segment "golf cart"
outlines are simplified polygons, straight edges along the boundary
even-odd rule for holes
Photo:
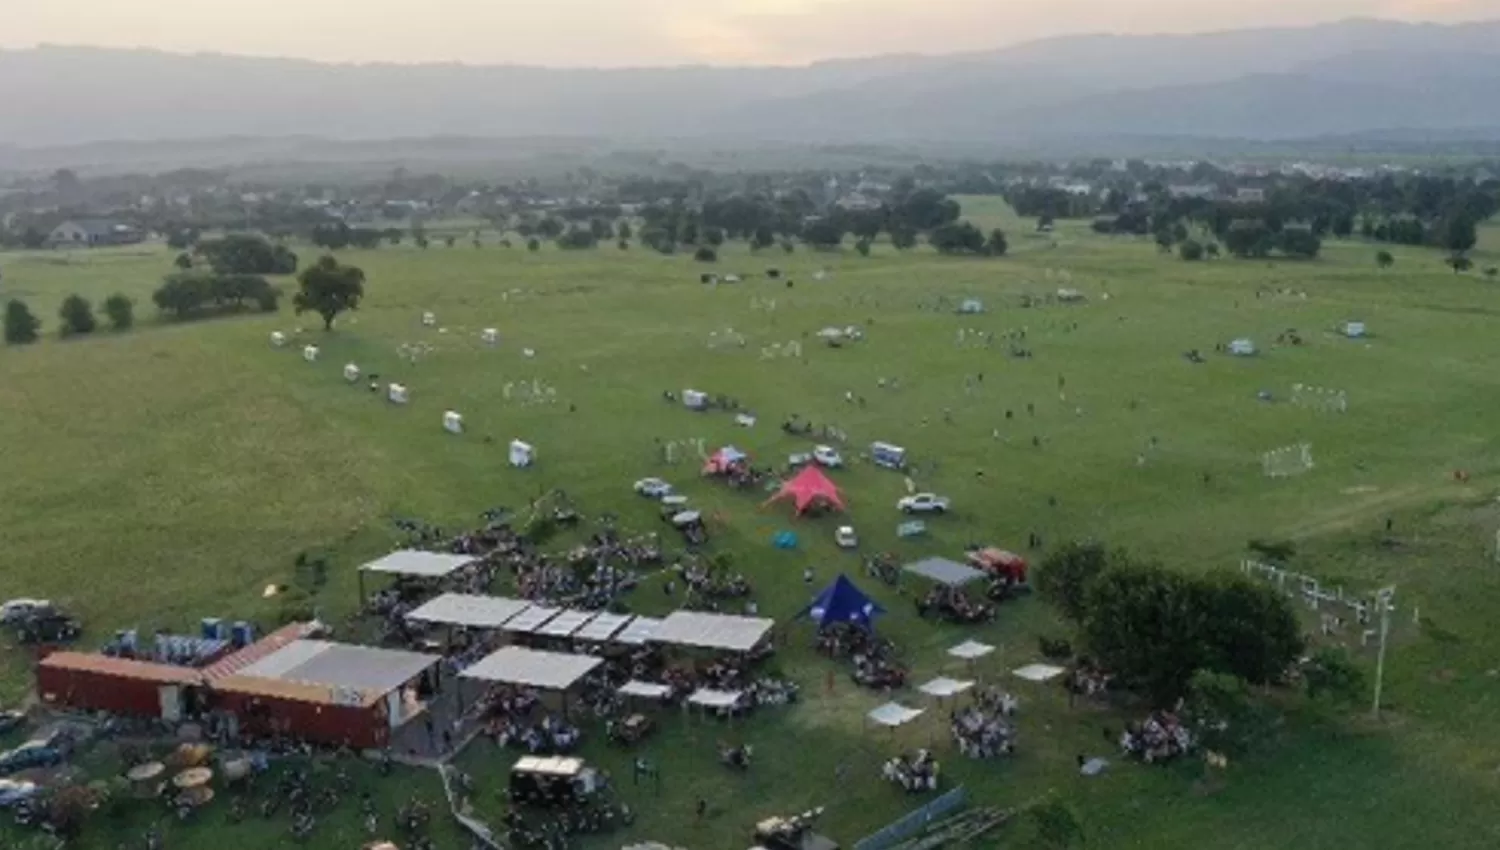
[[[707,530],[700,512],[689,510],[685,511],[678,508],[666,507],[663,511],[663,519],[671,524],[678,531],[682,534],[686,542],[690,545],[700,545],[707,542],[708,538]]]
[[[649,498],[660,499],[671,494],[673,490],[672,485],[662,479],[651,477],[636,481],[633,488],[635,493]]]
[[[841,456],[837,450],[832,447],[825,445],[818,445],[813,449],[812,458],[821,466],[825,468],[838,468],[843,466],[843,461]]]
[[[508,792],[512,805],[548,808],[570,807],[584,802],[601,789],[598,773],[578,758],[564,757],[538,757],[528,756],[520,758],[513,766],[509,774]]]
[[[792,817],[771,817],[758,822],[755,828],[754,838],[759,848],[766,850],[838,850],[839,845],[830,839],[813,831],[813,822],[825,812],[822,806]]]
[[[1022,556],[1009,551],[993,547],[975,547],[966,552],[966,559],[970,565],[998,578],[1003,578],[1010,586],[1025,586],[1027,582],[1028,563]]]
[[[842,549],[853,549],[857,548],[859,544],[857,534],[854,528],[846,525],[838,528],[835,533],[835,542],[838,547]]]
[[[80,637],[82,630],[82,622],[47,603],[27,609],[6,622],[15,627],[18,642],[25,645],[70,643]]]

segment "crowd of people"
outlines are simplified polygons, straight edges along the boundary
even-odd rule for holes
[[[1090,698],[1099,698],[1111,689],[1113,684],[1113,675],[1103,669],[1087,658],[1081,658],[1069,670],[1064,683],[1071,696]]]
[[[921,618],[935,617],[958,624],[974,624],[992,621],[997,610],[994,605],[975,602],[961,589],[947,586],[935,586],[916,602],[917,613]]]
[[[953,712],[950,718],[950,726],[953,737],[961,753],[970,758],[986,759],[1014,753],[1016,730],[1011,720],[1019,707],[1019,701],[1007,692],[991,687],[979,691],[973,705]]]
[[[940,766],[929,750],[921,749],[913,754],[904,754],[891,758],[882,766],[882,776],[887,781],[900,786],[909,793],[923,793],[936,790],[939,784]]]
[[[1119,738],[1122,751],[1126,756],[1151,764],[1165,763],[1191,752],[1195,743],[1191,732],[1175,713],[1164,711],[1154,711],[1144,722],[1128,725]]]
[[[818,630],[817,648],[820,653],[835,659],[848,659],[853,665],[851,676],[856,683],[864,687],[880,690],[896,689],[905,685],[907,671],[896,660],[895,646],[889,641],[878,637],[872,632],[848,623],[832,623]]]

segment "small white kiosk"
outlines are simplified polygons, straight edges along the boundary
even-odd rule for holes
[[[484,328],[481,333],[481,338],[482,342],[488,345],[494,345],[498,343],[499,339],[499,334],[497,328]]]
[[[343,376],[346,381],[353,383],[359,381],[361,376],[361,372],[358,366],[352,362],[344,366],[343,371]]]
[[[455,434],[461,434],[463,431],[463,418],[459,413],[450,410],[443,413],[443,428],[450,433]]]
[[[509,461],[512,467],[525,468],[532,465],[535,457],[535,450],[533,446],[516,438],[509,443]]]
[[[397,383],[391,383],[388,387],[388,400],[393,403],[398,404],[406,404],[408,401],[408,390],[405,385]]]
[[[317,345],[306,345],[303,350],[303,356],[305,361],[310,362],[314,362],[319,358],[320,351]]]
[[[270,342],[272,346],[277,348],[284,347],[287,342],[287,337],[283,332],[277,331],[273,331],[270,335]]]
[[[423,312],[421,319],[423,326],[430,327],[435,326],[436,322],[435,314],[432,312]]]
[[[689,409],[699,411],[706,410],[708,406],[708,397],[706,393],[691,389],[685,389],[682,393],[682,401],[685,407]]]

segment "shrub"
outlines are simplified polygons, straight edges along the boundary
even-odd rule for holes
[[[1180,258],[1184,261],[1193,262],[1198,261],[1203,259],[1205,255],[1205,249],[1203,245],[1194,239],[1189,239],[1178,245],[1178,251]]]
[[[540,250],[541,246],[541,243],[539,239],[535,237],[528,238],[527,249],[532,252],[536,252]]]
[[[699,262],[712,263],[717,261],[717,252],[712,248],[705,245],[698,248],[694,254],[694,259]]]
[[[117,331],[123,331],[129,329],[133,324],[133,311],[134,301],[119,292],[108,297],[104,303],[104,310],[109,319],[112,328]]]
[[[17,299],[11,299],[6,306],[4,322],[4,339],[7,344],[16,345],[34,343],[38,338],[40,323],[25,303]]]
[[[60,333],[64,336],[82,335],[91,333],[97,328],[97,321],[93,312],[92,306],[88,300],[75,293],[70,295],[65,298],[59,311],[61,321]]]

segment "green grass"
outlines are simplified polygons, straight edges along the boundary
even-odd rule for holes
[[[50,328],[65,294],[136,296],[142,325],[128,334],[0,350],[0,530],[4,594],[48,595],[79,610],[95,641],[122,625],[182,627],[201,615],[274,617],[259,589],[290,577],[292,557],[307,547],[330,550],[337,568],[320,604],[337,616],[355,605],[354,564],[392,545],[392,513],[460,527],[494,504],[518,504],[545,487],[564,487],[587,512],[617,511],[633,528],[658,528],[651,506],[628,492],[634,478],[662,474],[729,521],[715,543],[758,583],[763,611],[785,622],[807,601],[799,573],[811,564],[823,580],[859,564],[831,546],[835,518],[805,522],[656,462],[653,439],[701,438],[773,459],[807,447],[775,429],[789,412],[844,428],[857,446],[881,439],[909,447],[923,486],[953,496],[958,510],[918,544],[894,540],[902,477],[860,465],[837,474],[866,550],[955,555],[971,539],[1019,547],[1033,530],[1047,541],[1092,535],[1187,569],[1233,569],[1248,537],[1297,537],[1302,568],[1368,588],[1393,580],[1430,626],[1400,622],[1388,672],[1389,720],[1374,726],[1295,706],[1278,740],[1232,768],[1216,793],[1199,791],[1192,768],[1153,770],[1122,764],[1098,781],[1075,777],[1074,754],[1102,752],[1101,730],[1126,718],[1067,706],[1056,690],[1022,687],[1021,754],[1009,762],[967,762],[951,752],[938,722],[889,736],[867,734],[860,719],[879,700],[840,681],[832,696],[822,692],[827,664],[806,651],[807,627],[789,623],[777,666],[805,685],[805,703],[731,727],[672,717],[643,751],[664,766],[664,793],[625,792],[643,816],[637,834],[700,848],[736,847],[757,817],[828,804],[828,830],[849,844],[915,803],[873,779],[874,765],[897,749],[938,739],[948,777],[969,784],[978,801],[1013,805],[1053,793],[1076,803],[1094,847],[1492,847],[1496,837],[1482,809],[1498,788],[1491,613],[1500,591],[1489,548],[1500,517],[1488,498],[1497,480],[1489,351],[1500,290],[1477,275],[1454,276],[1433,252],[1400,248],[1395,269],[1377,272],[1369,244],[1331,244],[1317,263],[1178,262],[1144,241],[1098,238],[1077,222],[1041,238],[992,199],[970,199],[965,209],[981,226],[1007,228],[1013,255],[1002,260],[962,260],[877,246],[874,257],[724,249],[717,270],[751,275],[741,286],[702,287],[691,259],[607,248],[587,253],[405,246],[342,255],[369,274],[366,305],[326,335],[312,316],[245,317],[172,326],[149,316],[149,295],[173,256],[163,249],[2,256],[5,295],[25,297]],[[1036,636],[1060,628],[1034,599],[1006,607],[995,625],[971,631],[922,624],[896,593],[861,581],[891,609],[880,626],[902,644],[919,680],[948,670],[943,649],[970,634],[1004,647],[980,672],[990,678],[1034,658]],[[688,387],[732,394],[763,417],[753,431],[661,403],[660,391]],[[1296,381],[1348,389],[1352,409],[1342,417],[1256,401],[1259,389],[1286,396]],[[1026,329],[1034,361],[955,346],[957,328]],[[1260,451],[1310,440],[1318,466],[1302,478],[1272,482],[1259,474]],[[338,376],[345,361],[410,385],[412,404],[397,409]],[[463,758],[481,782],[480,809],[494,811],[507,757],[479,746]],[[730,776],[714,763],[719,739],[752,740],[760,756],[749,776]],[[503,399],[504,383],[535,379],[557,387],[559,404],[527,408]],[[298,327],[324,351],[316,366],[267,344],[269,332]],[[804,338],[824,325],[869,323],[866,342],[832,351]],[[1019,298],[1068,285],[1092,296],[1088,307],[1020,309]],[[523,472],[506,467],[503,445],[515,436],[539,446],[539,466]],[[213,831],[223,850],[267,846],[265,826]],[[936,296],[984,298],[991,311],[969,318],[930,309]],[[1215,342],[1252,336],[1267,350],[1251,361],[1213,355]],[[18,696],[29,679],[20,651],[7,651],[3,688]],[[762,345],[802,339],[807,361],[759,359]],[[744,350],[709,350],[708,333],[733,326],[750,340]],[[1366,320],[1375,336],[1357,343],[1327,332],[1346,318]],[[588,754],[624,778],[629,755],[592,746]],[[1391,551],[1372,542],[1388,515],[1407,545]],[[768,539],[782,527],[801,532],[802,549],[778,553]],[[469,433],[453,438],[439,427],[444,409],[463,412]],[[398,346],[421,341],[435,349],[415,364],[400,360]],[[644,612],[665,608],[663,594],[648,586],[634,602]],[[1256,298],[1260,287],[1302,289],[1308,298]],[[1270,346],[1289,327],[1308,339],[1302,348]],[[479,344],[478,331],[493,325],[505,336],[498,349]],[[793,290],[762,277],[769,265],[796,278]],[[701,794],[716,812],[700,825],[690,811]],[[1161,446],[1144,469],[1134,459],[1153,435]],[[1497,263],[1494,230],[1475,263]],[[982,389],[966,396],[963,376],[982,372]],[[349,846],[329,829],[313,846]],[[1190,347],[1210,356],[1200,367],[1180,357]],[[86,848],[115,846],[102,826]],[[899,378],[900,391],[879,390],[877,377]],[[430,309],[448,333],[419,325]],[[864,409],[843,402],[845,390],[866,396]],[[1467,487],[1451,481],[1456,467],[1474,474]],[[752,310],[752,300],[776,299],[776,311]],[[840,763],[852,778],[833,790]]]

